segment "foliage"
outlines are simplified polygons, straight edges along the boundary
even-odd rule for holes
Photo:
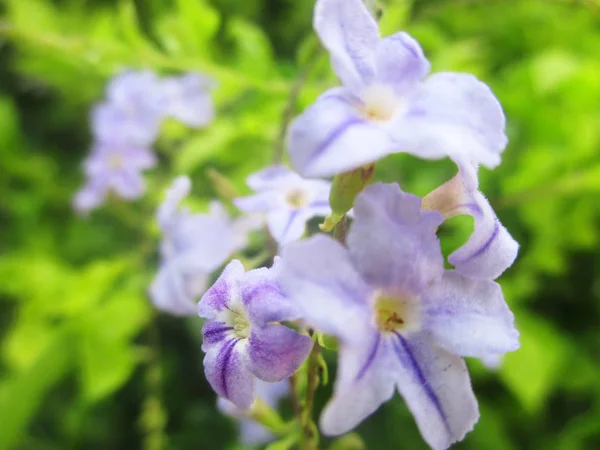
[[[0,51],[0,311],[0,449],[111,448],[238,448],[228,420],[215,415],[215,398],[201,375],[198,320],[173,319],[153,313],[145,293],[156,268],[157,231],[152,216],[166,185],[175,174],[191,175],[200,209],[221,191],[208,176],[209,168],[225,176],[239,192],[246,192],[245,176],[270,162],[277,146],[282,119],[299,77],[304,81],[295,111],[300,111],[335,80],[310,28],[312,2],[203,0],[64,0],[3,0],[0,30],[4,45]],[[382,28],[386,33],[404,27],[422,43],[436,70],[471,71],[491,85],[505,107],[511,141],[498,170],[482,173],[482,184],[502,221],[521,244],[520,259],[500,280],[521,332],[522,350],[507,356],[497,373],[472,362],[475,390],[481,403],[482,420],[458,448],[503,450],[515,448],[584,449],[600,447],[600,389],[596,378],[600,370],[599,231],[600,157],[600,59],[600,9],[592,2],[526,0],[520,1],[389,0],[383,3]],[[150,68],[161,73],[199,71],[215,77],[218,118],[207,130],[191,131],[167,122],[156,147],[162,163],[148,176],[149,194],[133,205],[114,201],[84,220],[71,211],[71,200],[82,179],[80,165],[90,141],[87,118],[89,107],[101,98],[106,79],[125,68]],[[410,415],[401,401],[388,403],[358,429],[368,448],[425,448]],[[405,189],[421,195],[452,176],[452,165],[441,162],[427,167],[405,155],[395,155],[377,164],[375,179],[400,181]],[[459,219],[442,228],[457,248],[471,224]]]

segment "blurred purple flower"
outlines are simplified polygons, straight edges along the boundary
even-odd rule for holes
[[[308,356],[312,346],[312,339],[278,323],[298,319],[298,313],[290,301],[281,293],[276,278],[279,270],[277,262],[271,269],[263,268],[245,272],[240,261],[234,260],[229,263],[213,286],[204,295],[198,305],[198,314],[207,320],[204,325],[202,350],[206,352],[204,363],[206,377],[218,395],[230,401],[239,408],[246,410],[251,407],[255,396],[255,383],[257,379],[269,382],[280,381],[292,375]]]
[[[307,221],[311,218],[317,216],[326,216],[331,213],[329,202],[329,195],[332,183],[320,180],[306,180],[283,166],[272,166],[250,176],[247,180],[248,185],[257,192],[252,196],[235,199],[234,203],[240,210],[248,212],[265,212],[269,229],[274,238],[280,245],[300,239],[304,233]]]
[[[213,80],[207,77],[194,73],[191,73],[180,76],[167,78],[162,81],[163,106],[165,115],[174,118],[191,127],[200,128],[208,125],[214,118],[214,107],[210,91],[215,84]]]
[[[459,163],[482,164],[490,168],[498,165],[507,141],[504,131],[505,119],[501,106],[488,87],[471,75],[455,73],[439,73],[426,78],[431,66],[418,43],[404,31],[381,39],[377,24],[361,0],[318,0],[315,7],[314,27],[324,46],[330,52],[333,68],[344,86],[329,90],[292,123],[288,137],[288,146],[293,165],[301,175],[309,177],[331,176],[377,160],[393,152],[404,151],[426,159],[438,159],[448,156]]]
[[[113,144],[107,142],[96,144],[92,151],[84,163],[84,170],[87,177],[87,184],[75,195],[74,206],[79,213],[86,213],[103,203],[108,192],[111,191],[121,197],[129,200],[138,198],[145,192],[145,184],[141,174],[142,170],[152,168],[156,163],[156,158],[152,152],[144,148],[132,146],[126,146],[119,143]]]
[[[181,201],[189,194],[191,187],[190,179],[184,176],[175,179],[156,215],[163,235],[161,246],[161,264],[159,271],[150,288],[150,295],[157,308],[175,315],[191,315],[196,313],[196,299],[206,291],[211,273],[226,262],[234,252],[246,246],[248,232],[258,225],[256,221],[244,219],[233,222],[220,202],[212,202],[209,214],[193,214],[180,206]]]
[[[322,331],[339,337],[340,346],[338,372],[333,396],[321,418],[321,428],[326,435],[342,434],[355,427],[398,390],[410,409],[425,440],[433,449],[444,449],[463,438],[480,417],[466,366],[460,355],[485,358],[517,349],[519,345],[513,317],[504,300],[500,287],[494,281],[469,279],[454,271],[445,271],[440,245],[435,232],[444,218],[439,212],[421,210],[421,199],[400,191],[397,185],[376,184],[368,187],[355,202],[355,219],[348,236],[348,250],[330,237],[321,235],[284,247],[280,280],[284,290],[309,324]]]
[[[248,415],[248,411],[239,408],[229,401],[219,397],[217,404],[220,411],[238,420],[240,428],[240,441],[243,445],[252,446],[258,446],[263,445],[275,439],[275,437],[269,429],[251,419]],[[282,381],[271,383],[260,380],[256,380],[255,388],[256,398],[263,400],[268,405],[272,408],[276,409],[279,402],[289,394],[290,384],[288,379]]]
[[[440,211],[447,219],[462,214],[473,216],[475,223],[474,231],[468,241],[461,247],[448,256],[448,260],[455,268],[457,272],[473,278],[484,279],[494,279],[500,276],[506,269],[512,265],[518,253],[519,245],[500,222],[488,201],[478,189],[477,169],[469,165],[459,166],[459,173],[453,178],[423,198],[423,208]]]
[[[96,107],[92,112],[92,127],[95,139],[101,141],[120,142],[133,145],[149,146],[156,139],[164,113],[162,111],[162,102],[163,96],[161,82],[155,74],[149,71],[126,71],[114,77],[107,86],[107,100]]]

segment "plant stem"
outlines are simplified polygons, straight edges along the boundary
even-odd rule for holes
[[[317,340],[314,339],[313,347],[309,356],[307,375],[307,381],[306,396],[302,411],[301,423],[302,431],[302,436],[300,446],[300,450],[318,450],[319,435],[318,430],[313,421],[313,409],[315,392],[319,383],[319,375],[318,373],[321,348]]]
[[[335,227],[333,231],[334,238],[340,242],[341,244],[345,245],[347,230],[347,218],[348,217],[344,216],[342,218]]]

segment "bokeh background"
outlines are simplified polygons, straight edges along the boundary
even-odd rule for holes
[[[177,174],[190,174],[194,183],[194,206],[201,210],[219,191],[206,172],[215,169],[243,193],[245,176],[271,162],[288,99],[299,77],[303,82],[295,113],[336,82],[311,28],[312,0],[1,0],[0,11],[0,449],[237,449],[235,423],[216,412],[214,396],[202,374],[199,318],[178,319],[154,312],[145,293],[157,266],[158,233],[153,214],[170,179]],[[436,71],[468,71],[490,84],[506,110],[510,143],[498,169],[481,171],[481,185],[505,225],[522,245],[519,258],[500,280],[521,332],[522,347],[493,371],[474,360],[469,362],[483,417],[457,449],[499,450],[522,449],[590,450],[600,448],[600,255],[598,251],[600,198],[600,4],[590,0],[390,0],[382,2],[381,28],[385,35],[405,28],[421,42]],[[193,130],[167,122],[155,147],[161,164],[147,175],[148,194],[131,204],[113,199],[86,218],[73,213],[71,200],[83,181],[81,164],[90,147],[89,109],[103,97],[106,80],[126,68],[148,68],[162,74],[196,71],[216,77],[217,118],[207,129]],[[369,449],[426,449],[402,400],[397,396],[357,429]],[[378,163],[377,178],[401,183],[404,189],[422,195],[451,177],[455,169],[449,162],[424,163],[405,155],[396,155]],[[447,252],[460,245],[472,225],[469,218],[456,218],[439,231]],[[319,406],[327,399],[329,387],[319,390]]]

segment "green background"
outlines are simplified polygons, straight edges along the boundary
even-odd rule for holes
[[[296,113],[337,82],[311,28],[312,0],[0,0],[0,449],[236,449],[235,424],[215,411],[215,398],[202,373],[199,318],[177,319],[153,312],[145,293],[156,269],[158,233],[153,214],[166,185],[175,174],[188,173],[194,182],[193,206],[201,211],[219,190],[206,174],[208,169],[218,170],[245,194],[244,177],[271,162],[290,92],[299,76],[305,79]],[[598,250],[600,199],[600,4],[591,0],[470,0],[388,1],[383,3],[382,32],[387,35],[404,28],[420,41],[435,71],[471,71],[491,86],[506,110],[510,143],[497,170],[481,170],[481,186],[505,225],[522,246],[518,260],[500,279],[521,333],[522,349],[506,357],[499,370],[488,370],[476,361],[469,361],[482,416],[474,431],[456,449],[600,449],[600,254]],[[124,68],[150,68],[162,74],[199,71],[217,78],[217,118],[209,128],[195,131],[167,122],[156,146],[160,166],[147,174],[149,190],[144,199],[127,204],[114,199],[85,219],[72,213],[71,197],[84,181],[80,165],[90,146],[89,107],[102,98],[105,81]],[[402,400],[397,396],[357,429],[370,449],[426,449]],[[378,162],[377,178],[401,183],[404,189],[422,195],[453,176],[455,169],[448,161],[423,162],[402,154]],[[446,252],[462,244],[472,224],[468,218],[456,218],[439,231]],[[330,386],[319,391],[318,406],[325,402]]]

